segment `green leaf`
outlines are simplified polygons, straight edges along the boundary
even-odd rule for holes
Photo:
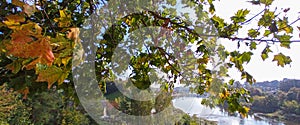
[[[260,36],[260,32],[258,32],[258,31],[254,29],[250,29],[249,31],[248,29],[248,36],[254,38],[256,38],[259,34]]]
[[[290,40],[292,36],[284,34],[285,35],[276,35],[275,38],[277,38],[280,42],[281,44],[280,45],[281,47],[290,48],[290,42],[291,44]]]
[[[273,11],[266,10],[263,16],[259,19],[258,26],[265,26],[266,27],[271,25],[275,17],[275,15]]]
[[[234,81],[232,78],[229,82],[230,85],[233,85]]]
[[[268,58],[268,53],[272,52],[272,50],[271,50],[269,45],[266,46],[266,47],[262,52],[261,56],[264,61],[266,58]]]
[[[280,31],[285,31],[287,33],[292,33],[293,32],[293,28],[292,27],[288,25],[288,18],[286,17],[285,16],[283,20],[281,19],[280,18],[278,22],[279,30]]]
[[[214,23],[216,27],[220,28],[224,28],[225,25],[224,20],[225,19],[223,19],[218,16],[214,15],[212,18],[212,20]]]
[[[167,4],[171,4],[169,5],[174,6],[176,5],[176,0],[167,0]]]
[[[266,37],[270,35],[271,33],[271,31],[269,30],[265,30],[264,35]]]
[[[250,50],[252,50],[256,49],[257,43],[255,42],[251,42],[250,45]]]
[[[241,55],[239,58],[239,60],[243,61],[241,62],[247,62],[248,64],[251,59],[251,55],[253,55],[253,53],[251,52],[245,52],[242,54]]]
[[[268,59],[268,54],[262,53],[264,54],[261,54],[262,59],[265,60],[267,57]]]
[[[274,0],[260,0],[260,3],[265,4],[267,6],[271,5],[273,1]]]
[[[235,16],[231,17],[231,20],[235,23],[243,22],[247,19],[245,18],[246,16],[250,11],[246,9],[245,10],[241,9],[242,10],[238,10],[236,14],[235,12]]]
[[[62,84],[64,80],[68,77],[69,72],[68,71],[64,71],[60,68],[55,66],[51,66],[46,69],[39,72],[38,77],[36,81],[39,82],[48,82],[48,88],[50,88],[56,81],[58,84],[58,85]]]
[[[241,78],[244,79],[246,78],[246,82],[250,83],[251,84],[256,82],[256,81],[253,77],[253,76],[246,72],[242,72]]]
[[[283,55],[285,54],[280,53],[276,55],[274,55],[274,59],[271,61],[277,61],[277,65],[283,67],[285,66],[283,65],[290,64],[292,62],[291,58],[288,56]]]

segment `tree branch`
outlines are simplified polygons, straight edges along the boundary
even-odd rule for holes
[[[241,23],[240,25],[243,25],[249,22],[262,13],[265,12],[266,9],[263,9],[262,11],[255,15],[251,18],[247,20],[246,21]]]
[[[224,38],[235,41],[235,40],[246,41],[253,41],[268,42],[292,42],[290,43],[295,42],[300,42],[300,40],[294,40],[286,41],[282,41],[271,39],[261,39],[249,38],[245,38],[231,37],[221,37]]]

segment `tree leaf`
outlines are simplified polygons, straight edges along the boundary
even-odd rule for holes
[[[21,0],[12,0],[12,2],[11,0],[12,4],[20,7],[24,7],[22,6],[25,5],[25,3],[20,1]]]
[[[38,63],[46,64],[50,66],[54,60],[55,57],[54,56],[52,52],[51,45],[50,47],[49,39],[46,37],[41,38],[34,42],[32,42],[32,39],[25,35],[20,33],[14,33],[16,34],[12,34],[12,39],[11,43],[6,45],[7,51],[8,49],[8,54],[10,54],[16,57],[27,58],[37,58],[36,60],[32,62],[28,68],[33,66]]]
[[[257,45],[257,43],[255,42],[251,42],[250,45],[250,50],[255,50]]]
[[[275,39],[276,37],[280,42],[281,44],[280,45],[281,47],[290,48],[290,42],[291,44],[290,40],[292,36],[284,34],[285,35],[275,35]]]
[[[39,82],[47,82],[48,84],[48,89],[50,89],[52,85],[56,82],[58,83],[58,85],[62,84],[64,80],[65,79],[66,79],[69,73],[65,71],[64,71],[60,68],[53,65],[54,66],[49,67],[46,69],[39,72],[38,77],[36,81]]]
[[[209,11],[212,15],[215,11],[215,6],[212,4],[210,4]]]
[[[277,65],[283,67],[285,66],[283,65],[290,64],[292,62],[291,58],[288,56],[283,55],[285,54],[280,53],[276,55],[274,55],[274,59],[271,61],[277,61]]]
[[[8,28],[12,29],[16,29],[20,27],[20,23],[23,22],[25,22],[25,17],[22,15],[14,14],[10,14],[12,15],[9,15],[5,17],[7,20],[2,22],[6,25],[7,25]]]
[[[71,24],[71,19],[72,21],[71,15],[67,14],[69,15],[66,14],[65,10],[59,10],[60,17],[59,18],[55,18],[54,21],[58,23],[59,27],[69,27]]]
[[[241,9],[242,10],[238,10],[236,14],[235,12],[235,16],[231,17],[231,20],[235,23],[243,22],[246,21],[246,17],[245,19],[246,16],[250,11],[246,9],[245,10]]]
[[[241,77],[243,79],[247,78],[246,79],[246,83],[247,82],[251,84],[255,83],[257,81],[253,78],[252,74],[251,76],[248,72],[242,72]]]
[[[260,3],[265,4],[267,6],[271,5],[274,0],[260,0]]]
[[[277,22],[279,27],[279,31],[285,31],[287,33],[292,33],[293,32],[293,28],[292,27],[288,25],[288,21],[287,17],[284,17],[283,21],[282,19],[278,19],[280,20]]]
[[[270,30],[265,30],[264,35],[265,36],[267,37],[268,36],[272,33],[271,32]]]
[[[266,10],[261,18],[259,19],[258,26],[265,26],[266,27],[271,25],[275,17],[275,15],[273,11],[267,10]]]
[[[266,58],[268,58],[268,53],[272,52],[272,50],[271,50],[269,45],[266,46],[266,47],[262,52],[261,56],[264,61]]]
[[[250,29],[249,31],[248,29],[248,36],[253,37],[251,38],[256,38],[259,34],[260,36],[260,32],[258,32],[258,31],[254,29]]]
[[[241,62],[245,62],[249,63],[249,62],[251,59],[251,55],[253,55],[253,53],[251,52],[244,52],[244,53],[240,55],[239,60],[243,61]]]

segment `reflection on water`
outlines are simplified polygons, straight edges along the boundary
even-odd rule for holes
[[[217,107],[213,109],[211,109],[208,107],[201,105],[201,100],[203,99],[196,97],[181,97],[179,98],[173,99],[173,101],[174,107],[178,108],[191,115],[196,115],[199,117],[204,118],[211,121],[217,121],[219,125],[284,125],[284,123],[280,122],[273,121],[270,119],[265,118],[261,119],[256,118],[253,116],[249,116],[248,118],[244,118],[244,119],[237,116],[229,116],[227,112],[219,110],[221,109]]]

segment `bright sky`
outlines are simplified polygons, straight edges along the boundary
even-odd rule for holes
[[[251,61],[245,67],[246,71],[253,75],[257,82],[266,81],[277,80],[281,80],[284,78],[296,79],[300,79],[300,57],[299,53],[300,49],[300,43],[291,43],[291,48],[289,49],[282,48],[279,44],[271,45],[271,49],[273,52],[266,61],[263,61],[260,56],[262,51],[267,44],[263,43],[257,46],[257,50],[253,51],[254,55],[252,57]],[[252,17],[264,9],[264,5],[254,6],[250,3],[245,0],[222,0],[215,2],[216,14],[223,18],[228,19],[238,10],[247,8],[250,12],[247,17],[247,19]],[[290,8],[290,10],[287,14],[289,18],[290,23],[300,17],[300,13],[299,0],[275,0],[271,6],[272,11],[277,5],[277,11],[275,12],[280,12],[281,9]],[[292,61],[291,65],[286,65],[283,69],[282,67],[278,67],[276,62],[272,62],[273,56],[274,54],[278,54],[280,52],[291,57]],[[237,41],[232,41],[221,39],[221,43],[229,50],[233,50],[237,49]],[[292,39],[296,40],[296,39],[300,40],[299,35],[300,31],[298,30],[296,26],[300,26],[300,21],[293,24],[294,30],[293,38]],[[231,77],[236,79],[240,79],[240,75],[237,70],[230,70],[229,73]],[[244,51],[244,50],[248,51],[247,47],[241,45],[240,51]],[[256,23],[261,16],[258,16],[252,23]],[[246,27],[250,27],[257,28],[250,24]],[[244,34],[248,32],[240,32],[239,35]]]

